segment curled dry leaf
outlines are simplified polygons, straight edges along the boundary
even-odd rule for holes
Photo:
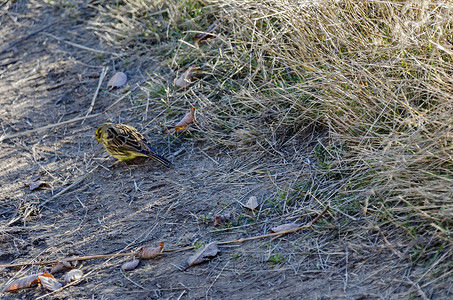
[[[128,261],[122,264],[121,269],[124,271],[129,271],[133,270],[139,265],[140,261],[140,259],[133,259],[135,260]]]
[[[153,247],[147,246],[140,249],[136,255],[138,257],[142,259],[149,259],[154,258],[161,254],[163,252],[163,248],[164,244],[165,243],[161,242],[159,247]]]
[[[127,77],[125,73],[121,72],[116,72],[118,73],[115,73],[109,81],[108,80],[107,86],[109,89],[110,90],[116,87],[121,87],[125,85],[127,81]]]
[[[49,186],[49,183],[38,180],[38,181],[33,182],[28,185],[30,190],[32,191],[38,189],[38,188],[47,187]]]
[[[175,84],[177,87],[181,88],[185,88],[189,86],[194,80],[196,76],[200,76],[201,72],[200,68],[199,68],[194,65],[192,65],[184,71],[180,76],[180,77],[176,79]]]
[[[46,273],[38,277],[39,281],[43,287],[51,291],[55,291],[59,290],[62,286],[62,284],[57,281],[51,274]]]
[[[245,207],[253,211],[255,209],[259,206],[257,199],[257,197],[255,196],[251,196],[247,202],[244,206]]]
[[[270,232],[274,233],[278,233],[287,231],[295,229],[301,227],[298,224],[294,223],[286,223],[288,224],[283,224],[270,229]]]
[[[35,285],[39,283],[38,275],[39,276],[44,275],[40,273],[41,274],[34,274],[20,278],[14,281],[3,289],[2,292],[13,291],[25,288],[28,288]]]
[[[184,271],[192,266],[208,261],[217,255],[220,251],[218,248],[217,242],[214,242],[209,244],[204,247],[197,250],[195,254],[190,257],[189,258],[187,262],[188,262],[188,266],[181,271]]]
[[[68,283],[81,279],[83,275],[83,271],[82,271],[79,269],[73,269],[71,270],[65,274],[64,280]]]
[[[194,38],[194,42],[197,43],[201,44],[206,43],[208,39],[214,38],[220,23],[219,21],[215,21],[214,23],[209,26],[207,30],[203,33],[197,34]]]
[[[174,126],[170,126],[166,128],[168,129],[166,130],[175,129],[175,133],[176,132],[185,128],[191,124],[195,123],[196,122],[195,117],[195,112],[196,108],[194,107],[192,107],[190,111]]]
[[[59,261],[59,262],[51,267],[50,272],[52,274],[68,269],[72,269],[73,268],[77,265],[77,261],[70,261],[72,262],[64,261]]]

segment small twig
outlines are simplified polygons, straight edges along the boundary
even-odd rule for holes
[[[163,250],[163,253],[168,253],[179,252],[188,250],[192,250],[196,247],[194,246],[190,246],[186,247],[173,249]]]
[[[418,283],[413,282],[409,277],[406,277],[406,279],[417,291],[417,292],[421,299],[425,300],[429,300],[429,299]]]
[[[98,85],[95,92],[91,102],[91,104],[85,116],[86,119],[88,116],[92,111],[94,107],[97,96],[103,81],[105,77],[108,70],[108,67],[103,67],[102,71],[100,75]],[[85,118],[82,122],[83,125],[85,121]]]
[[[172,154],[173,158],[175,158],[175,157],[180,155],[185,152],[186,152],[186,149],[184,148],[182,148]]]
[[[213,281],[207,290],[205,294],[206,294],[206,298],[208,297],[208,293],[210,289],[211,289],[214,284],[218,279],[226,267],[229,263],[231,261],[228,261],[224,266],[222,269]]]
[[[23,37],[13,42],[9,45],[0,51],[0,54],[2,54],[15,46],[21,42],[44,30],[57,23],[58,22],[53,22]]]
[[[246,241],[248,241],[260,239],[264,238],[277,236],[295,232],[298,231],[310,228],[311,227],[328,211],[329,207],[329,205],[327,205],[323,211],[314,219],[308,224],[291,230],[280,232],[273,233],[259,236],[256,236],[248,238],[244,238],[236,240],[227,241],[223,242],[219,242],[218,245],[222,245],[236,243],[242,243]]]
[[[100,50],[92,48],[78,44],[68,41],[65,40],[49,33],[42,33],[42,34],[53,38],[65,43],[74,47],[88,51],[95,52],[95,53],[108,54],[116,56],[122,56],[116,53]]]
[[[218,245],[223,245],[237,243],[242,243],[248,241],[260,239],[282,235],[310,228],[311,227],[327,212],[330,206],[331,205],[327,205],[322,212],[309,223],[306,225],[293,229],[286,231],[274,233],[263,235],[240,239],[221,242],[218,242]],[[167,253],[176,252],[188,250],[191,250],[195,248],[194,246],[190,246],[188,247],[165,250],[162,252]]]
[[[61,261],[79,261],[95,259],[106,258],[120,257],[127,256],[134,256],[136,252],[128,252],[130,253],[107,254],[97,255],[78,257],[74,257],[66,259],[55,260],[40,262],[28,263],[10,264],[0,265],[0,268],[4,268],[24,266],[35,265],[42,265],[55,264]],[[248,241],[260,239],[270,237],[282,235],[294,232],[312,227],[329,209],[329,205],[327,205],[323,211],[315,218],[311,222],[304,226],[299,227],[294,229],[282,232],[274,233],[235,240],[226,241],[216,243],[219,245],[223,245],[235,243],[242,243]],[[181,248],[174,249],[164,250],[163,249],[163,253],[170,253],[188,250],[192,250],[196,247],[192,246]]]
[[[185,293],[187,291],[183,290],[177,299],[178,300],[180,300]]]
[[[130,94],[133,90],[131,90],[116,100],[116,101],[101,112],[96,114],[91,115],[87,117],[76,117],[72,119],[65,121],[53,124],[51,124],[41,127],[13,134],[6,135],[2,136],[0,136],[0,142],[4,141],[5,140],[13,138],[27,135],[33,133],[57,127],[64,125],[82,120],[89,118],[97,117],[97,116],[101,115],[109,110],[118,103]]]
[[[0,137],[0,142],[9,139],[16,137],[24,136],[33,133],[61,126],[67,124],[82,120],[86,118],[87,117],[77,117],[72,119],[65,121],[53,124],[50,124],[42,127],[24,131],[18,133],[1,136]],[[97,113],[96,115],[92,115],[87,118],[91,118],[97,116]]]
[[[98,115],[104,113],[109,110],[114,106],[125,98],[133,91],[138,87],[136,87],[132,89],[128,92],[119,98],[112,104],[105,109],[104,111],[98,114],[95,115]]]
[[[48,203],[50,201],[60,196],[81,182],[85,179],[90,175],[91,175],[93,171],[97,169],[99,166],[99,165],[95,167],[92,170],[80,177],[71,184],[59,192],[49,199],[40,204],[39,207],[41,207]]]
[[[117,257],[130,256],[134,256],[136,252],[130,252],[128,253],[107,254],[99,255],[95,255],[78,257],[74,257],[61,260],[52,260],[40,262],[27,263],[9,264],[0,265],[0,268],[4,268],[17,267],[35,265],[44,265],[55,264],[62,261],[68,261],[66,262],[77,261],[81,261],[94,259],[107,258]]]
[[[121,272],[123,276],[123,277],[136,286],[144,290],[149,292],[153,292],[155,290],[151,290],[147,288],[146,288],[139,284],[134,281],[126,276],[124,272],[125,271],[121,271]]]
[[[205,151],[201,150],[201,151],[203,154],[217,165],[221,164],[218,162],[206,153]]]

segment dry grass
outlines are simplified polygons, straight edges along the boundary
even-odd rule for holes
[[[338,212],[351,217],[370,214],[382,221],[381,226],[391,225],[403,230],[414,242],[413,260],[431,264],[430,271],[445,266],[452,255],[453,177],[453,73],[453,5],[447,1],[325,1],[301,3],[294,1],[253,1],[249,0],[197,1],[146,1],[128,0],[119,5],[100,8],[101,18],[92,26],[114,46],[132,49],[129,55],[145,56],[152,46],[161,63],[161,69],[149,71],[149,83],[142,86],[142,93],[135,96],[136,117],[145,120],[149,105],[166,112],[152,120],[163,126],[176,123],[181,112],[192,106],[198,107],[201,133],[196,140],[210,141],[204,147],[225,147],[239,151],[281,156],[280,148],[314,128],[325,132],[327,137],[319,141],[314,153],[317,158],[313,184],[303,189],[294,187],[293,201],[302,201],[307,196],[322,201],[331,200]],[[186,90],[176,90],[171,84],[180,70],[193,64],[200,66],[205,75]],[[217,18],[222,25],[217,38],[202,46],[193,44],[191,39],[196,33],[205,29]]]

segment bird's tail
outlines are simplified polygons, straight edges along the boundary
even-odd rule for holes
[[[169,160],[162,156],[156,153],[150,155],[150,157],[156,160],[166,167],[169,168],[170,168],[172,164]]]

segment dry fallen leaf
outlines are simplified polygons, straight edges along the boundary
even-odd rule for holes
[[[136,255],[138,257],[142,259],[149,259],[154,258],[161,254],[163,250],[164,243],[162,242],[161,242],[159,247],[151,247],[149,246],[141,248]]]
[[[59,262],[51,267],[50,272],[52,274],[56,273],[63,270],[70,269],[74,268],[77,264],[77,261],[70,261],[72,262],[64,261],[59,261]]]
[[[124,271],[129,271],[133,270],[139,265],[140,261],[140,259],[136,259],[129,261],[122,264],[121,269]]]
[[[221,215],[218,215],[214,216],[214,224],[212,225],[216,226],[220,225],[222,223],[228,222],[230,220],[232,213],[230,213],[232,212]]]
[[[109,89],[110,90],[116,87],[121,87],[125,85],[127,81],[127,77],[125,73],[121,72],[116,72],[118,73],[115,73],[109,81],[108,80],[107,86]]]
[[[195,117],[195,112],[196,108],[194,107],[192,107],[190,111],[174,126],[170,126],[166,128],[168,129],[166,130],[175,129],[175,133],[176,132],[185,128],[191,124],[195,123],[196,122]]]
[[[215,37],[215,34],[220,24],[219,21],[215,21],[214,23],[209,26],[207,30],[203,33],[197,34],[193,39],[195,43],[197,43],[202,44],[207,42],[207,40],[208,40]]]
[[[73,269],[66,273],[64,278],[65,282],[69,283],[81,279],[83,275],[83,271],[82,271],[79,269]]]
[[[197,250],[195,254],[190,257],[189,258],[187,262],[188,262],[188,266],[181,271],[186,271],[189,267],[208,261],[217,255],[220,251],[217,246],[217,242],[214,242],[209,244],[204,247]]]
[[[288,224],[283,224],[270,229],[270,232],[274,233],[278,233],[287,231],[301,227],[298,224],[294,223],[286,223]]]
[[[38,180],[34,182],[33,182],[28,185],[30,190],[32,191],[36,189],[44,187],[48,187],[49,185],[49,183]]]
[[[257,199],[257,197],[255,196],[251,196],[247,202],[244,206],[244,207],[249,209],[253,211],[255,209],[259,206]]]
[[[39,283],[38,275],[39,276],[43,275],[41,273],[39,274],[35,274],[23,277],[18,279],[14,281],[3,289],[2,292],[10,291],[14,291],[19,289],[28,288]]]
[[[59,290],[62,286],[62,284],[57,281],[51,274],[46,273],[38,277],[39,281],[43,287],[51,291],[55,291]]]
[[[200,76],[201,72],[200,68],[199,68],[194,65],[192,65],[180,75],[180,77],[175,81],[175,85],[180,88],[185,88],[189,86],[192,83],[196,76]]]

